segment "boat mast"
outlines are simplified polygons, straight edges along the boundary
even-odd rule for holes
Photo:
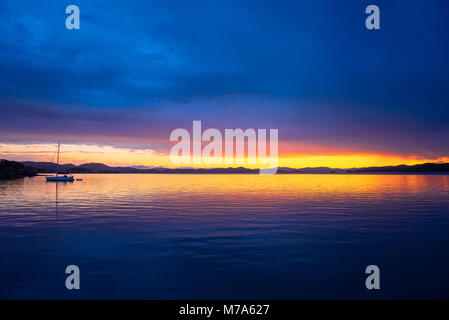
[[[59,154],[60,148],[60,144],[58,141],[58,145],[57,160],[57,165],[56,176],[58,175],[59,169]]]

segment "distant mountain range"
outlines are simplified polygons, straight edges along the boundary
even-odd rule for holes
[[[59,173],[195,173],[199,174],[206,173],[217,173],[221,174],[238,173],[259,174],[259,169],[250,169],[242,167],[232,168],[216,168],[206,169],[184,168],[178,168],[174,169],[161,167],[147,167],[143,166],[125,167],[111,167],[101,163],[88,163],[80,165],[69,164],[59,165]],[[449,163],[427,163],[423,164],[409,166],[407,165],[361,168],[342,169],[323,167],[310,167],[298,169],[283,167],[278,167],[278,174],[332,174],[355,173],[449,173]],[[26,166],[34,168],[41,173],[55,173],[57,165],[55,163],[47,162],[39,162],[25,161],[21,162]]]
[[[32,167],[38,170],[38,172],[54,173],[56,171],[57,165],[56,163],[48,162],[40,162],[26,161],[21,162],[26,166]],[[66,173],[71,169],[77,166],[73,164],[65,164],[59,166],[59,171],[62,173]]]
[[[349,170],[348,172],[358,173],[362,172],[367,173],[381,173],[379,172],[386,173],[390,172],[393,173],[449,173],[449,163],[424,163],[426,164],[421,164],[409,166],[407,165],[392,166],[376,167],[358,168]]]

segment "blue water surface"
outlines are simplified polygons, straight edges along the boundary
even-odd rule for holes
[[[88,174],[77,176],[84,179],[73,183],[46,183],[43,176],[0,182],[0,299],[360,299],[449,298],[449,177],[445,175],[221,175]],[[380,269],[380,290],[367,290],[365,286],[365,267],[376,264]],[[66,290],[66,265],[78,265],[81,273],[80,290]]]

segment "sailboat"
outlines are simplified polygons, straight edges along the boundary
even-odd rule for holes
[[[58,143],[57,160],[57,166],[56,175],[54,176],[50,176],[46,177],[46,181],[52,182],[56,182],[60,181],[61,182],[72,182],[74,181],[74,177],[71,175],[59,175],[59,157],[60,147],[60,143]]]

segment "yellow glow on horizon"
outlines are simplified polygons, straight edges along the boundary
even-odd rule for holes
[[[268,165],[250,164],[246,160],[244,164],[228,164],[223,160],[222,164],[189,164],[173,165],[168,154],[156,152],[150,149],[138,149],[109,146],[65,144],[61,146],[60,163],[72,163],[76,165],[93,162],[102,163],[111,166],[134,166],[138,165],[151,166],[162,166],[170,168],[179,167],[201,167],[205,168],[222,167],[235,167],[242,166],[250,168],[266,168]],[[360,153],[362,154],[344,153],[340,154],[280,154],[278,166],[295,168],[314,167],[349,168],[360,167],[398,165],[402,164],[410,165],[428,162],[449,162],[449,157],[428,159],[416,156],[389,155]],[[0,144],[0,158],[19,161],[27,161],[56,162],[56,144]]]
[[[313,167],[349,168],[366,167],[379,166],[395,166],[403,164],[406,165],[412,165],[429,162],[449,162],[449,157],[437,158],[431,159],[413,156],[390,155],[368,154],[343,154],[339,155],[300,155],[293,157],[280,158],[279,163],[279,167],[290,167],[294,168]]]

